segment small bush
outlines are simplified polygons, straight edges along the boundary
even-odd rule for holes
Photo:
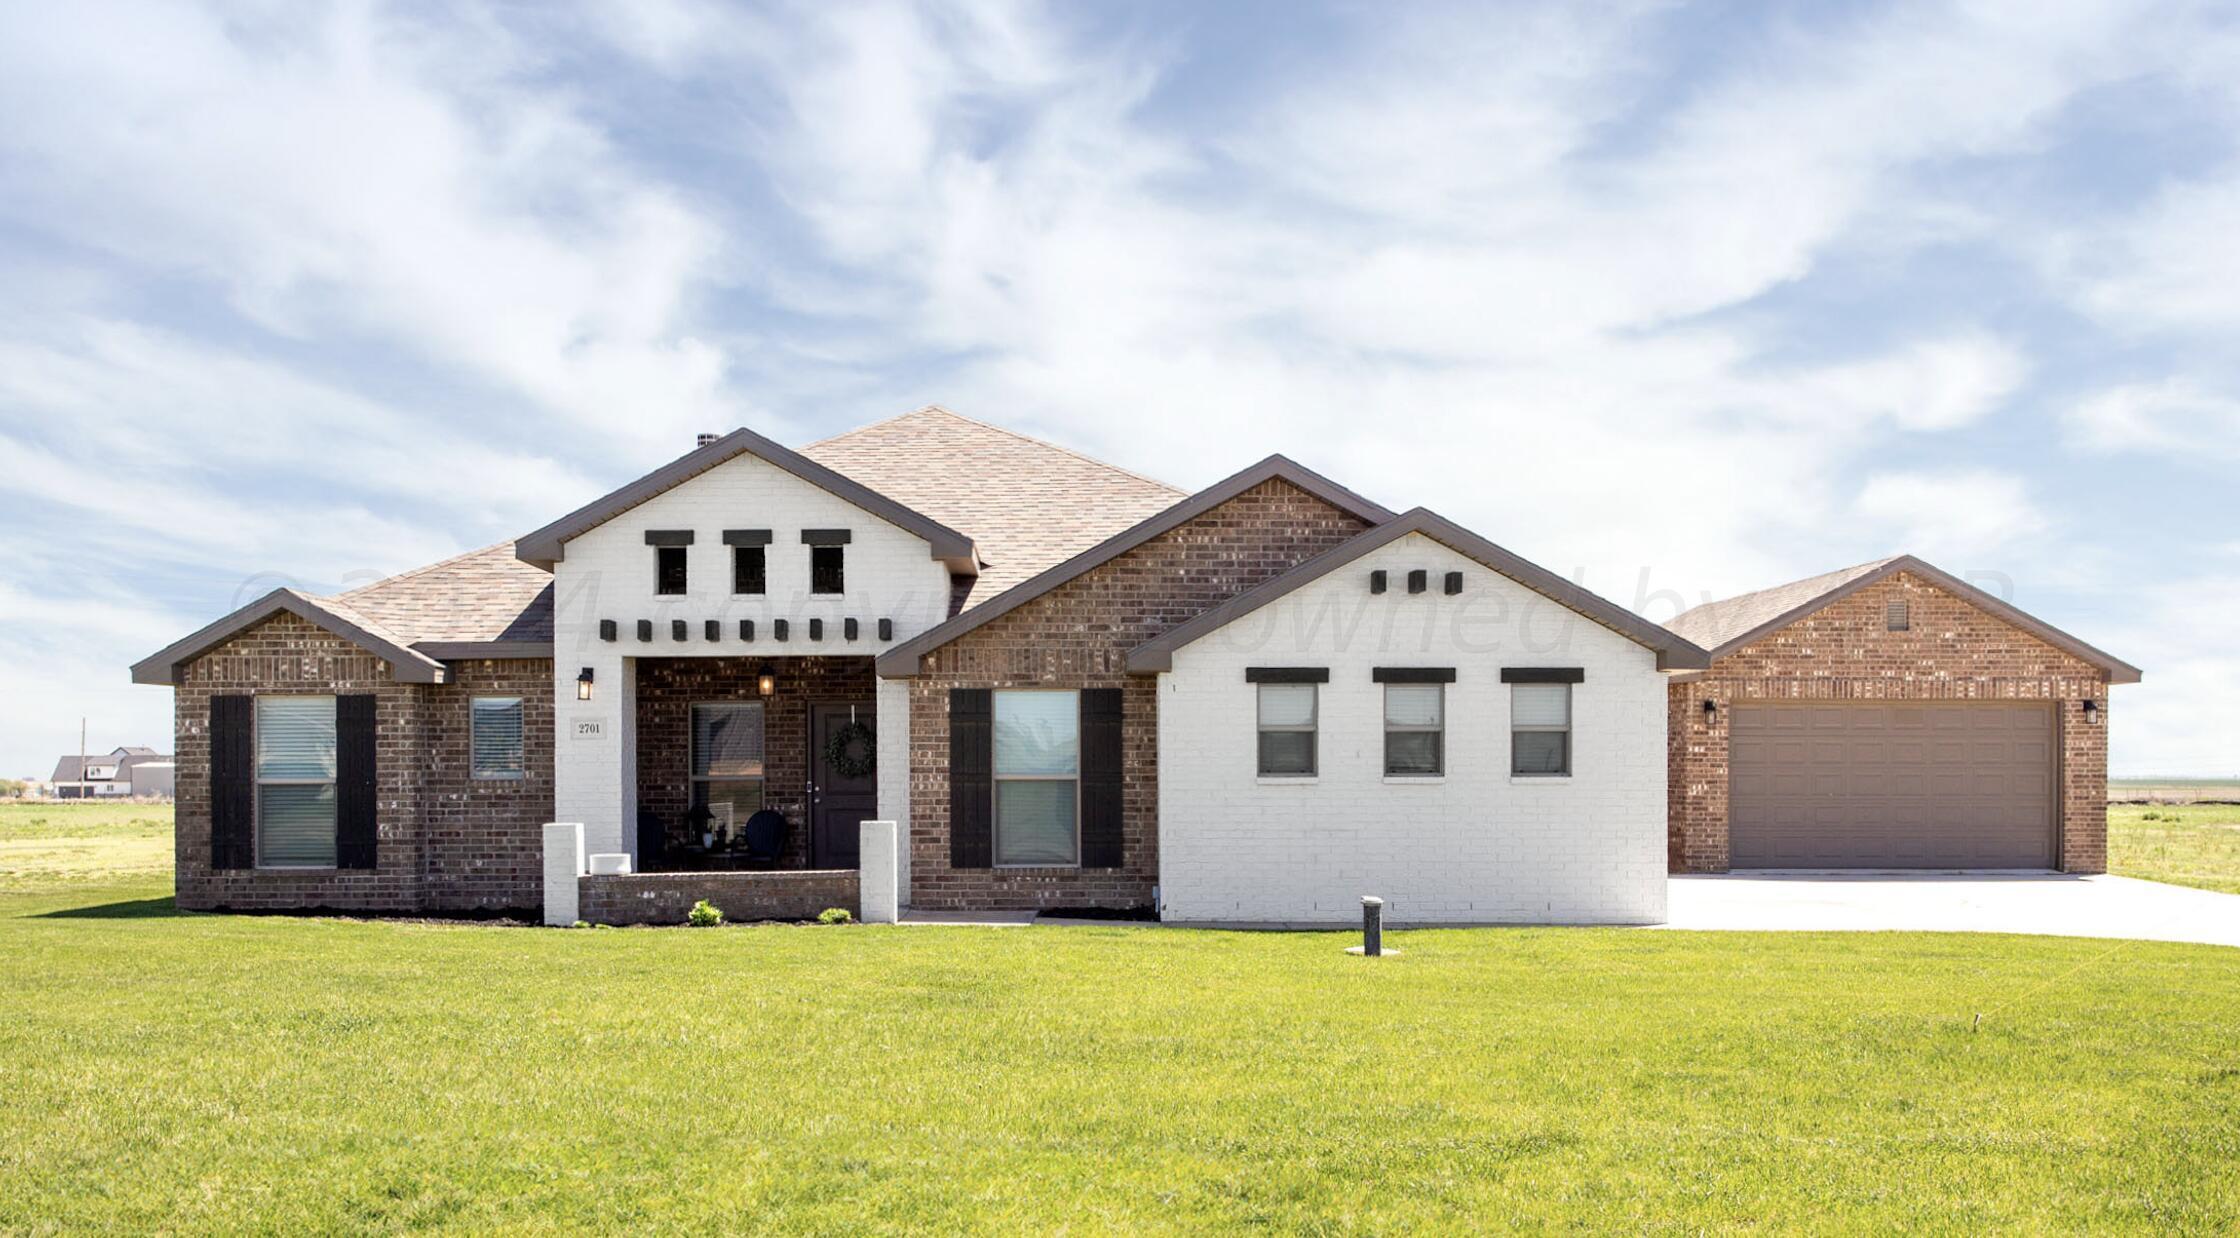
[[[694,927],[713,927],[723,923],[723,913],[709,901],[702,899],[695,904],[688,914],[687,924]]]
[[[834,907],[823,910],[816,918],[818,923],[824,925],[841,925],[854,923],[854,915],[845,908]]]
[[[579,929],[583,929],[591,927],[589,922],[580,919],[573,922],[571,927]]]

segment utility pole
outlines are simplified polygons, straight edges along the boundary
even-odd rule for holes
[[[87,798],[87,788],[86,763],[87,757],[86,718],[81,715],[80,769],[78,781],[79,797],[82,801]]]

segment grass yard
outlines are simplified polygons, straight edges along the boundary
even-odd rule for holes
[[[173,862],[173,814],[169,804],[21,802],[0,801],[0,894],[61,891],[126,882],[160,881],[168,888]]]
[[[2193,803],[2189,804],[2110,804],[2108,848],[2110,871],[2124,875],[2240,894],[2240,804]]]
[[[1616,930],[1419,931],[1391,936],[1404,955],[1372,962],[1341,954],[1343,935],[1206,933],[1131,926],[1020,929],[813,927],[577,931],[173,913],[166,880],[127,869],[112,878],[11,873],[0,893],[0,1230],[988,1230],[1155,1231],[1258,1228],[1335,1233],[1562,1226],[1602,1230],[1980,1228],[2232,1231],[2240,1211],[2240,951],[2210,947],[1980,936],[1686,934]]]

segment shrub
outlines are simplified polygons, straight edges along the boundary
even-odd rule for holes
[[[853,923],[854,917],[851,912],[844,908],[833,907],[823,910],[816,918],[818,923],[824,925],[841,925]]]
[[[723,921],[723,913],[709,901],[702,899],[695,904],[688,914],[687,924],[694,927],[710,927],[720,925]]]

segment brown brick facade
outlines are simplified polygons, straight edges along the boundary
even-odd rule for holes
[[[911,906],[922,908],[1030,908],[1137,907],[1150,904],[1157,879],[1157,702],[1155,681],[1126,673],[1124,656],[1132,647],[1365,530],[1367,523],[1280,479],[1264,483],[926,655],[910,685]],[[1111,869],[1043,868],[953,869],[949,865],[948,691],[955,688],[1119,688],[1123,690],[1123,864]]]
[[[694,703],[764,700],[765,706],[765,806],[783,813],[792,824],[783,865],[805,869],[811,861],[807,793],[811,775],[808,735],[813,704],[857,705],[860,719],[875,726],[876,683],[870,656],[810,656],[767,660],[775,675],[775,692],[767,700],[757,694],[757,678],[766,661],[749,657],[687,658],[639,658],[636,667],[636,720],[639,803],[667,823],[672,843],[684,841],[690,794],[688,779],[690,708]]]
[[[2106,743],[2109,697],[2107,672],[2030,635],[1909,571],[1899,571],[1720,658],[1701,676],[1674,680],[1668,692],[1669,862],[1674,872],[1722,872],[1728,869],[1728,718],[1732,706],[1756,701],[2039,700],[2056,703],[2061,865],[2066,872],[2099,873],[2106,869]],[[1886,606],[1898,598],[1908,602],[1909,629],[1887,631]],[[2082,706],[2088,698],[2098,704],[2099,722],[2086,722]],[[1708,698],[1719,706],[1708,722],[1702,706]]]
[[[541,825],[552,811],[551,663],[540,660],[456,664],[457,683],[437,686],[396,683],[383,660],[295,615],[281,614],[249,629],[188,664],[174,694],[177,744],[176,877],[179,906],[191,909],[279,910],[324,908],[397,913],[531,908],[541,903]],[[211,866],[210,699],[225,694],[362,694],[376,696],[378,854],[374,870],[213,870]],[[528,777],[515,782],[477,782],[468,777],[466,741],[468,698],[480,694],[524,697]]]

